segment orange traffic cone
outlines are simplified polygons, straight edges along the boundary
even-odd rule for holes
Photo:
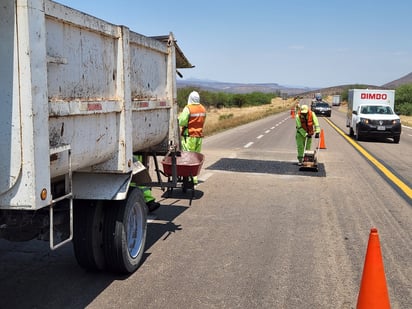
[[[295,117],[295,110],[292,108],[290,111],[291,115],[291,118],[294,119]]]
[[[376,228],[372,228],[370,233],[368,245],[366,254],[364,267],[358,299],[357,305],[357,309],[375,308],[376,309],[390,308],[389,297],[386,282],[383,263],[380,246],[378,232]]]
[[[320,136],[320,149],[326,149],[326,146],[324,137],[324,133],[323,129],[321,129]]]

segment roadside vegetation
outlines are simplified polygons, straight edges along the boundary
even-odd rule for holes
[[[270,93],[254,92],[243,94],[207,91],[190,87],[178,89],[177,95],[177,99],[180,110],[186,105],[188,97],[191,91],[197,91],[200,96],[202,104],[207,108],[229,108],[233,107],[238,108],[266,105],[270,104],[272,98],[280,97],[280,92]]]
[[[412,127],[412,116],[406,116],[400,115],[402,125],[409,126],[407,127]]]
[[[396,88],[395,93],[395,106],[396,112],[400,114],[401,115],[408,116],[412,116],[412,84],[406,84]]]

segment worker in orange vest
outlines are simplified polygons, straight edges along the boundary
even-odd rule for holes
[[[192,91],[189,96],[187,104],[178,118],[181,129],[182,140],[181,142],[183,151],[201,152],[203,136],[203,129],[206,117],[206,110],[204,106],[200,103],[200,97],[198,92]],[[193,183],[197,185],[197,178],[196,175],[193,179]]]
[[[303,158],[305,149],[305,141],[306,143],[306,150],[311,150],[312,137],[315,133],[315,138],[319,138],[320,128],[318,119],[315,113],[310,110],[307,105],[302,105],[295,118],[296,124],[296,137],[298,165],[302,165]]]

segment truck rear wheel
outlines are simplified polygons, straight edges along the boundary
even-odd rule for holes
[[[84,268],[90,270],[102,270],[105,266],[105,261],[103,249],[103,206],[102,202],[96,201],[76,200],[74,206],[74,227],[73,246],[76,259],[79,265]]]
[[[107,266],[113,272],[125,274],[134,272],[139,267],[144,251],[147,229],[147,210],[142,191],[137,188],[130,189],[130,191],[126,200],[113,203],[107,207],[105,212],[104,233],[104,249]]]

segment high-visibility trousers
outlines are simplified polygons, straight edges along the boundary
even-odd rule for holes
[[[297,131],[296,136],[297,154],[297,159],[301,162],[303,158],[305,149],[304,150],[305,145],[305,141],[306,137],[304,137],[299,133]],[[311,149],[312,139],[313,138],[309,138],[306,145],[306,150],[310,150]]]
[[[138,187],[141,191],[142,189],[144,199],[146,203],[150,202],[151,201],[155,200],[155,199],[152,194],[152,191],[150,187],[142,186],[136,186],[136,184],[132,182],[130,185],[132,187]]]

